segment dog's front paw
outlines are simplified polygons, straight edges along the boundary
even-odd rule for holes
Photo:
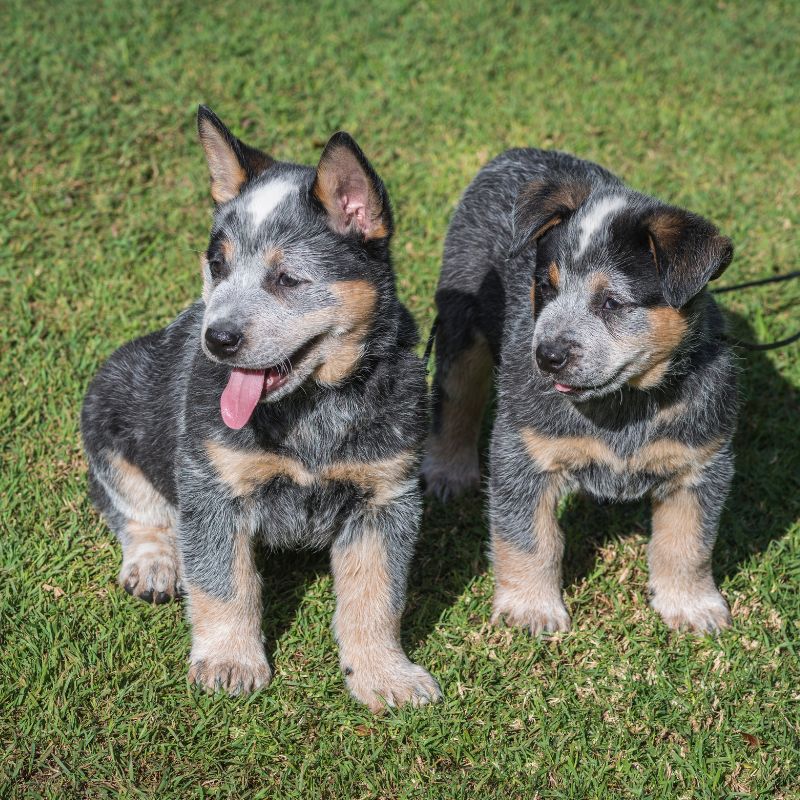
[[[421,468],[422,475],[425,483],[425,492],[444,502],[470,491],[478,489],[481,481],[478,455],[476,450],[466,450],[452,458],[444,459],[432,453],[425,456]]]
[[[265,657],[244,662],[221,658],[208,658],[192,661],[188,675],[188,681],[209,693],[221,690],[233,696],[249,694],[268,685],[272,677],[272,671]]]
[[[666,625],[673,630],[684,630],[699,634],[718,634],[721,630],[730,626],[732,620],[727,602],[717,590],[709,591],[695,595],[690,592],[681,593],[655,590],[651,599],[651,607],[659,613]]]
[[[369,667],[344,667],[346,685],[354,698],[365,704],[375,713],[387,706],[398,707],[409,703],[416,707],[437,702],[442,699],[441,689],[437,681],[423,668],[407,659],[403,658]]]
[[[491,620],[493,624],[498,625],[504,620],[508,626],[527,628],[534,635],[559,632],[568,632],[571,627],[571,619],[561,597],[557,594],[551,597],[540,597],[535,600],[527,597],[520,597],[509,591],[498,590],[495,595]]]
[[[119,576],[119,582],[126,592],[149,603],[161,604],[167,602],[181,593],[179,559],[176,550],[168,545],[161,546],[151,545],[130,548],[124,553],[122,566]]]

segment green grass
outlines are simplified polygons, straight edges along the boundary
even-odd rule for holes
[[[426,507],[403,632],[408,650],[440,679],[446,700],[437,707],[372,716],[345,693],[329,626],[334,603],[325,555],[267,558],[265,627],[276,678],[269,689],[246,700],[199,696],[184,681],[190,634],[179,605],[149,608],[118,590],[119,549],[88,503],[77,425],[82,394],[96,367],[123,341],[164,324],[199,293],[198,252],[205,248],[210,205],[204,161],[193,130],[196,104],[206,101],[245,138],[283,158],[313,163],[330,133],[344,127],[355,135],[386,180],[398,215],[394,250],[401,294],[427,330],[444,233],[457,197],[483,162],[506,147],[529,144],[569,150],[609,166],[636,187],[711,216],[738,244],[727,282],[796,268],[800,240],[798,134],[800,127],[800,20],[797,3],[610,3],[600,10],[587,3],[341,2],[316,4],[63,2],[6,0],[0,7],[0,273],[2,292],[0,427],[0,796],[97,797],[563,798],[800,797],[798,621],[800,566],[799,347],[742,357],[743,409],[737,442],[738,473],[716,551],[717,577],[734,610],[735,626],[717,641],[670,635],[646,605],[645,547],[648,524],[645,506],[602,508],[574,499],[562,513],[568,536],[566,592],[576,629],[546,642],[487,625],[492,590],[482,498]],[[783,285],[722,297],[740,336],[776,339],[796,327],[800,288]]]

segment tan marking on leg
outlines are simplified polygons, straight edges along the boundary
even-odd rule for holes
[[[337,384],[353,373],[363,354],[364,340],[373,323],[377,300],[377,291],[372,283],[362,280],[352,280],[332,284],[331,289],[339,300],[339,307],[336,312],[340,325],[340,333],[332,334],[324,344],[325,350],[325,361],[313,373],[315,379],[322,384]]]
[[[412,663],[405,654],[400,643],[400,623],[402,610],[395,607],[385,549],[380,533],[367,528],[354,536],[353,540],[346,544],[335,543],[331,552],[331,563],[337,600],[333,626],[340,650],[340,659],[348,688],[355,698],[377,711],[385,704],[397,706],[409,703],[420,705],[440,699],[441,692],[435,680],[422,668]]]
[[[630,384],[637,388],[647,389],[657,386],[665,377],[669,368],[671,359],[675,350],[683,340],[688,328],[686,314],[682,311],[667,307],[659,307],[650,310],[648,314],[650,330],[648,336],[650,351],[645,363],[640,373],[629,380]]]
[[[553,476],[544,490],[534,511],[532,523],[535,548],[533,552],[527,552],[502,539],[493,530],[492,537],[492,560],[496,582],[492,621],[496,623],[503,619],[511,625],[529,628],[533,634],[570,630],[570,619],[562,598],[561,589],[564,537],[556,517],[556,507],[562,491],[562,482],[560,476]]]
[[[659,613],[670,628],[691,630],[700,633],[714,633],[730,624],[730,615],[727,604],[714,583],[711,564],[712,548],[703,540],[702,513],[696,494],[690,488],[680,488],[664,500],[653,502],[652,536],[648,552],[650,575],[651,605]]]
[[[261,629],[262,617],[261,580],[255,565],[250,537],[240,533],[235,538],[232,571],[232,596],[226,600],[220,600],[191,585],[187,585],[189,616],[192,628],[192,646],[188,681],[212,692],[220,688],[230,694],[246,694],[268,684],[271,679],[271,670],[266,659]]]
[[[315,478],[298,460],[266,451],[251,452],[232,449],[212,440],[207,440],[205,446],[211,462],[218,476],[228,487],[234,496],[239,497],[249,495],[257,488],[278,477],[287,478],[303,486],[310,486]]]
[[[478,451],[478,443],[484,411],[491,386],[493,362],[488,344],[483,336],[476,335],[473,344],[459,355],[450,366],[441,384],[440,426],[438,432],[432,432],[428,439],[422,470],[426,480],[427,491],[445,499],[481,485]]]
[[[141,469],[118,454],[109,451],[106,455],[108,463],[113,469],[113,486],[104,485],[119,511],[132,519],[158,527],[170,527],[174,520],[174,511],[168,500],[161,494],[144,474]]]

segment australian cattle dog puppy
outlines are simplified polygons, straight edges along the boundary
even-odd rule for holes
[[[337,604],[333,623],[346,682],[353,696],[370,706],[422,704],[441,697],[436,680],[406,657],[399,639],[407,576],[420,519],[419,458],[428,423],[424,368],[413,350],[418,338],[413,320],[397,298],[389,250],[393,219],[385,187],[351,136],[339,132],[330,139],[316,168],[280,162],[236,139],[208,108],[199,108],[198,129],[210,172],[215,207],[210,242],[202,260],[203,298],[164,329],[127,344],[112,355],[88,389],[81,417],[92,497],[123,545],[121,584],[129,593],[156,604],[185,593],[192,632],[189,680],[209,690],[243,693],[265,686],[271,677],[262,639],[262,592],[253,552],[258,542],[269,548],[330,548]]]
[[[733,358],[724,340],[722,315],[704,287],[729,265],[733,244],[704,218],[630,190],[602,167],[560,153],[518,148],[499,156],[479,173],[460,201],[448,233],[437,297],[439,316],[433,426],[423,470],[429,490],[443,498],[479,484],[477,439],[494,367],[497,372],[497,411],[492,436],[490,464],[491,551],[496,581],[494,618],[538,632],[568,630],[571,621],[561,595],[563,536],[556,517],[559,499],[578,489],[599,500],[626,501],[648,496],[652,504],[652,537],[649,547],[651,604],[670,627],[711,633],[729,624],[729,610],[712,577],[711,558],[721,512],[733,474],[731,443],[738,406]]]

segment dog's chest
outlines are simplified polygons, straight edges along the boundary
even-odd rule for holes
[[[579,484],[581,488],[598,498],[621,500],[631,500],[639,498],[659,484],[670,481],[689,482],[721,446],[721,442],[715,440],[703,445],[690,445],[671,438],[644,432],[618,443],[593,435],[551,437],[529,428],[523,431],[523,438],[529,454],[543,471],[563,474]]]
[[[335,534],[345,517],[360,505],[376,509],[387,504],[401,491],[414,462],[413,453],[405,452],[379,459],[360,459],[353,457],[326,459],[324,463],[310,464],[297,457],[265,450],[238,450],[210,440],[206,448],[213,470],[230,495],[241,500],[253,516],[257,527],[266,539],[280,546],[302,545],[309,546],[323,546]]]

